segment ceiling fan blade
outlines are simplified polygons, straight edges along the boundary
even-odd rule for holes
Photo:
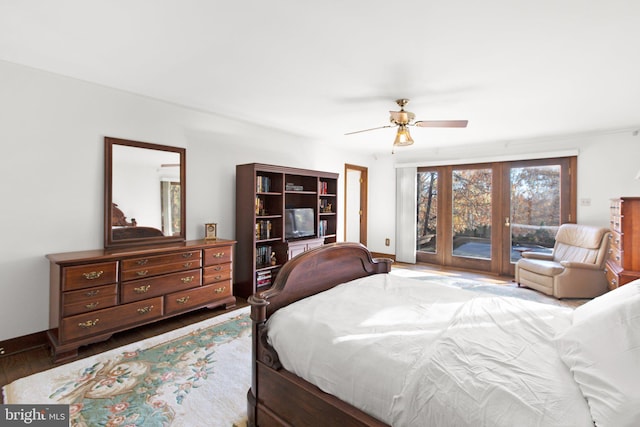
[[[459,128],[463,128],[467,127],[468,120],[428,120],[426,121],[418,121],[413,125],[420,127],[438,127]]]
[[[365,132],[379,129],[386,128],[395,127],[395,125],[388,125],[384,126],[381,126],[379,127],[362,130],[346,133],[343,135],[348,135]]]

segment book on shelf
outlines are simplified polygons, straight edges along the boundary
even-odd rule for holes
[[[328,194],[328,182],[324,181],[320,181],[320,194]]]
[[[319,237],[323,237],[324,236],[327,234],[327,230],[328,222],[327,220],[320,220],[319,225]]]
[[[256,222],[256,240],[264,240],[272,238],[272,220],[260,220]]]
[[[297,185],[293,183],[286,183],[286,185],[285,187],[286,191],[304,191],[304,187],[301,185]]]
[[[270,177],[266,176],[257,175],[256,178],[256,192],[270,192],[271,181]]]
[[[260,271],[256,273],[256,285],[259,287],[265,286],[269,286],[271,285],[272,277],[271,270],[267,270],[269,271]]]
[[[261,268],[269,266],[271,263],[271,255],[273,251],[271,245],[266,245],[262,246],[258,246],[256,249],[256,267]]]
[[[256,196],[255,205],[255,214],[258,216],[265,215],[264,201],[260,196]]]

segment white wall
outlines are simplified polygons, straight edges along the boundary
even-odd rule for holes
[[[335,149],[328,150],[316,141],[205,113],[9,63],[0,62],[0,141],[2,148],[0,223],[3,227],[0,250],[0,341],[48,329],[49,269],[45,254],[103,248],[103,183],[104,137],[109,136],[187,148],[187,239],[201,239],[204,235],[204,223],[218,222],[218,237],[234,239],[235,215],[235,164],[259,162],[340,173],[339,189],[343,188],[342,176],[345,163],[367,164],[362,157]],[[340,214],[338,236],[342,237],[342,214]]]
[[[197,111],[60,76],[0,61],[0,142],[2,149],[0,223],[3,227],[0,249],[0,341],[48,329],[49,266],[44,254],[102,248],[103,244],[103,137],[109,136],[187,148],[187,239],[198,239],[204,236],[204,223],[217,222],[219,237],[233,238],[235,223],[235,164],[257,162],[339,172],[339,196],[342,200],[344,163],[369,167],[369,222],[368,243],[371,251],[395,254],[395,163],[421,160],[409,151],[406,158],[399,154],[372,158],[334,149],[329,150],[320,142]],[[566,147],[579,149],[578,199],[591,199],[591,207],[578,207],[579,222],[607,225],[608,221],[608,199],[619,195],[640,196],[640,181],[633,179],[639,170],[640,140],[629,132],[536,142],[534,152],[551,151]],[[424,155],[424,162],[523,152],[529,144],[472,149],[465,148],[457,152],[442,150]],[[343,237],[343,215],[340,209],[338,239]],[[385,238],[392,240],[389,247],[384,245]]]
[[[623,196],[640,196],[640,180],[634,178],[640,171],[640,137],[632,130],[613,132],[605,132],[543,139],[537,140],[495,144],[484,144],[480,147],[468,146],[448,150],[441,149],[421,154],[408,150],[381,157],[372,162],[369,169],[370,183],[369,223],[368,246],[373,251],[393,254],[395,245],[392,240],[391,249],[384,246],[384,239],[389,236],[393,237],[395,228],[395,204],[390,201],[395,200],[395,172],[393,168],[405,165],[418,166],[438,164],[464,164],[481,161],[504,160],[519,158],[537,158],[553,156],[557,153],[578,152],[578,171],[577,196],[578,200],[577,223],[609,227],[609,199]],[[389,197],[379,197],[382,193]]]

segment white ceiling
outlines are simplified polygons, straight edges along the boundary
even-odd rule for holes
[[[539,138],[557,135],[637,128],[640,124],[640,2],[633,0],[386,0],[325,0],[321,1],[271,0],[225,1],[213,0],[0,0],[0,59],[266,126],[327,143],[372,152],[390,151],[395,132],[390,128],[349,136],[344,133],[388,124],[388,110],[396,110],[395,98],[411,98],[408,108],[420,120],[469,119],[467,129],[410,128],[416,144],[406,149],[427,150],[439,147]]]

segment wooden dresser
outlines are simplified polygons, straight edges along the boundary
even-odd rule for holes
[[[209,241],[203,240],[123,249],[82,251],[46,255],[50,262],[50,327],[48,334],[55,362],[76,358],[80,346],[108,339],[114,333],[204,307],[213,308],[223,305],[227,308],[235,306],[232,282],[234,241],[218,239]]]
[[[610,209],[610,219],[611,239],[608,259],[606,265],[606,273],[609,289],[612,290],[640,277],[640,197],[622,197],[611,200]]]

